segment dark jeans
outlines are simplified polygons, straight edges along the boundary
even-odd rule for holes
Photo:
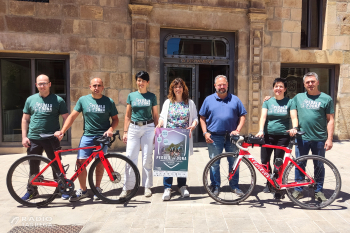
[[[58,139],[56,138],[51,138],[53,139],[38,140],[30,139],[30,143],[31,143],[30,147],[27,150],[27,155],[42,155],[43,151],[45,150],[47,157],[52,161],[55,157],[54,151],[60,147],[60,143]],[[30,161],[30,166],[29,175],[38,174],[39,172],[40,161],[36,160],[34,161]],[[57,162],[53,162],[53,166],[57,166],[56,167],[59,172],[59,168]],[[53,173],[54,179],[57,179],[57,176],[53,170]]]
[[[273,150],[274,152],[274,156],[273,163],[275,162],[276,158],[280,158],[283,159],[285,152],[284,150],[278,149],[269,148],[261,147],[261,163],[265,165],[270,161]],[[290,136],[288,135],[273,135],[267,134],[264,136],[265,142],[265,144],[275,145],[280,146],[287,147],[289,143],[290,139]],[[269,167],[270,172],[274,172],[271,170],[270,162]]]
[[[171,188],[172,187],[173,177],[164,177],[163,181],[164,187],[164,189],[169,188]],[[186,185],[187,178],[185,177],[177,177],[177,181],[178,185],[177,183],[178,188],[182,188],[181,187]]]
[[[309,141],[303,140],[300,138],[297,139],[297,145],[295,145],[295,154],[297,159],[301,156],[309,154],[310,148],[313,155],[318,155],[324,157],[325,157],[325,148],[324,150],[325,141]],[[324,166],[322,162],[317,161],[313,160],[314,168],[314,176],[313,176],[316,182],[316,188],[315,192],[318,192],[323,191],[323,187],[325,172]],[[300,181],[305,179],[305,175],[298,169],[295,169],[295,177],[296,181]],[[305,170],[306,165],[306,161],[297,164],[301,167],[301,168]],[[302,187],[298,187],[294,190],[301,191],[302,191]],[[308,174],[311,175],[312,177],[312,174]]]

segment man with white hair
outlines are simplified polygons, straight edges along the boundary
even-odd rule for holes
[[[215,85],[216,93],[210,95],[205,99],[199,112],[200,118],[200,122],[202,129],[208,148],[210,159],[222,153],[223,149],[227,152],[234,152],[238,154],[239,150],[235,144],[231,143],[230,139],[230,135],[238,135],[245,122],[245,116],[247,113],[242,103],[238,97],[228,92],[228,81],[226,76],[222,75],[215,76]],[[215,162],[210,171],[210,175],[212,191],[214,195],[219,195],[220,189],[220,170],[219,161]],[[238,169],[230,182],[230,186],[233,192],[240,196],[244,194],[240,189],[238,184],[239,178],[239,171]],[[228,157],[229,168],[232,168],[234,161],[234,157]]]
[[[333,147],[332,139],[333,141],[334,123],[334,107],[332,98],[328,95],[318,90],[319,83],[319,79],[317,74],[313,72],[310,72],[304,75],[303,80],[304,86],[307,92],[297,94],[293,99],[290,112],[295,114],[297,112],[299,122],[300,130],[306,132],[301,138],[297,138],[296,153],[297,158],[303,155],[307,155],[311,148],[312,154],[325,157],[325,151],[329,150]],[[319,164],[314,160],[314,169],[315,179],[317,184],[315,188],[315,198],[320,201],[323,202],[327,200],[323,192],[323,188],[325,171],[323,164]],[[297,187],[292,194],[295,198],[300,199],[303,197],[302,187]],[[304,180],[304,176],[297,168],[295,171],[295,176],[296,180]],[[303,163],[298,165],[304,170],[306,164]]]

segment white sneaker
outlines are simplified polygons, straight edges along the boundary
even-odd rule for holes
[[[182,186],[179,190],[181,195],[183,198],[188,197],[190,196],[189,191],[188,191],[186,186]]]
[[[215,189],[214,187],[212,191],[215,196],[218,196],[220,191],[219,192],[219,187],[215,187]]]
[[[99,192],[97,193],[102,193],[103,190],[99,187],[96,187],[96,190]],[[93,199],[96,200],[100,200],[100,198],[98,196],[94,195]]]
[[[124,198],[131,193],[131,190],[123,190],[119,196],[119,199]]]
[[[152,192],[150,188],[145,188],[144,196],[147,197],[151,197],[152,196]]]
[[[171,196],[171,188],[166,188],[164,191],[162,198],[163,201],[167,201],[170,200]]]

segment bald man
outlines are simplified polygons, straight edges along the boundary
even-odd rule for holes
[[[51,83],[48,76],[41,74],[36,79],[36,86],[39,92],[27,98],[23,111],[22,124],[21,122],[22,134],[22,145],[27,148],[27,155],[42,155],[44,149],[47,155],[51,160],[55,158],[54,151],[61,146],[60,145],[59,141],[54,139],[44,139],[40,137],[40,134],[52,134],[60,128],[59,121],[59,116],[63,116],[63,122],[66,120],[69,114],[64,100],[57,95],[50,93]],[[37,188],[28,186],[26,194],[21,199],[28,201],[38,195],[39,195]],[[30,176],[38,173],[40,161],[30,161]],[[54,173],[54,178],[56,178],[56,174]]]
[[[119,122],[117,109],[113,100],[107,97],[102,94],[104,88],[102,80],[99,78],[93,78],[90,83],[91,94],[79,98],[74,109],[67,119],[67,120],[61,130],[56,132],[55,137],[62,138],[64,134],[71,126],[80,113],[82,112],[84,120],[84,132],[80,142],[79,147],[95,146],[93,140],[104,135],[109,137],[113,137],[113,132]],[[86,169],[78,176],[80,187],[72,197],[62,194],[62,199],[70,199],[70,201],[76,201],[89,196],[86,185],[87,172]],[[79,150],[76,163],[79,168],[92,153],[93,149],[87,149],[85,150]],[[101,194],[102,190],[100,185],[104,169],[102,163],[99,163],[96,170],[96,185],[97,189]],[[104,148],[104,153],[107,153],[107,147]],[[95,194],[94,200],[98,200],[98,198]],[[110,118],[112,119],[112,123],[110,123]]]

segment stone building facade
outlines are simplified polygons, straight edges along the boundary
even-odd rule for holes
[[[90,93],[89,80],[94,77],[100,77],[104,82],[105,94],[113,99],[117,105],[120,122],[118,128],[122,132],[127,95],[136,88],[134,74],[140,70],[147,70],[151,76],[149,90],[157,95],[160,109],[165,98],[170,77],[185,75],[190,86],[191,96],[199,108],[205,95],[212,92],[212,79],[215,74],[223,73],[229,76],[230,90],[241,99],[248,112],[248,118],[242,133],[255,133],[258,129],[258,123],[262,100],[265,95],[272,95],[272,80],[280,76],[286,77],[296,89],[300,88],[300,78],[305,71],[318,71],[325,75],[321,80],[324,90],[333,97],[335,105],[335,139],[350,139],[350,2],[345,0],[322,0],[318,11],[313,10],[312,2],[297,0],[49,0],[48,3],[10,0],[0,0],[0,77],[2,96],[0,100],[2,105],[0,123],[1,130],[0,153],[16,153],[24,151],[19,140],[20,129],[14,119],[19,116],[24,93],[14,105],[11,98],[6,98],[14,93],[10,87],[11,81],[17,79],[23,84],[24,73],[28,72],[28,85],[34,86],[33,79],[37,72],[45,71],[45,61],[50,60],[50,67],[64,67],[63,82],[59,76],[56,83],[62,86],[61,91],[72,111],[79,97]],[[73,125],[64,145],[77,147],[83,130],[83,119],[81,115]],[[307,33],[306,47],[301,45],[305,39],[305,25],[312,26],[316,16],[318,22],[317,48],[311,44],[315,42],[311,29]],[[181,41],[183,51],[177,50],[171,54],[172,43]],[[203,54],[190,54],[193,48],[198,49],[197,41],[201,46]],[[125,145],[117,140],[113,149],[124,150]],[[198,128],[196,140],[201,141],[201,132]],[[311,23],[305,24],[305,14],[311,19]],[[30,87],[27,95],[35,93],[35,88]],[[23,65],[28,59],[28,68],[22,71]],[[55,61],[63,61],[61,66],[56,65]],[[204,50],[211,51],[208,55]]]

